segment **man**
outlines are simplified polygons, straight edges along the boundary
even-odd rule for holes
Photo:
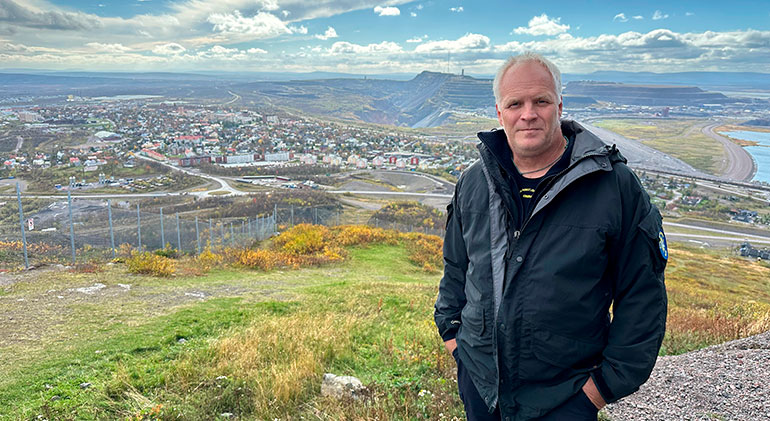
[[[620,153],[573,121],[560,121],[562,109],[560,72],[553,64],[539,55],[528,53],[509,59],[499,71],[493,85],[498,119],[502,129],[478,133],[480,160],[467,169],[459,179],[448,213],[444,252],[445,268],[435,308],[435,322],[448,350],[457,359],[459,392],[469,420],[596,420],[598,409],[635,391],[651,374],[664,333],[667,301],[663,275],[668,253],[659,213]]]

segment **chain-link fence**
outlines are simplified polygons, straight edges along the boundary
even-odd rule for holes
[[[132,250],[152,251],[167,248],[185,254],[199,254],[208,247],[214,250],[230,247],[250,246],[294,225],[305,223],[329,226],[364,223],[370,226],[407,232],[419,232],[443,236],[443,227],[435,228],[402,223],[373,216],[364,221],[358,216],[343,213],[338,205],[314,206],[274,206],[273,212],[245,217],[217,218],[204,218],[194,215],[197,211],[177,213],[164,212],[163,208],[151,211],[142,210],[140,205],[124,200],[89,198],[24,198],[18,196],[5,202],[0,209],[0,268],[26,267],[52,263],[74,264],[114,258],[119,255],[126,255]]]

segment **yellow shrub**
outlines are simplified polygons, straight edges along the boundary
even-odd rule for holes
[[[397,239],[395,232],[386,230],[379,228],[375,228],[364,225],[348,225],[340,228],[335,237],[335,242],[342,246],[358,245],[379,242],[395,243]]]
[[[216,266],[222,263],[223,257],[220,255],[212,252],[210,248],[207,247],[202,253],[195,258],[195,263],[203,272],[207,272]]]
[[[175,262],[171,259],[148,252],[133,252],[126,262],[129,271],[133,273],[148,274],[156,276],[168,277],[174,274],[176,270]]]
[[[306,224],[300,224],[280,234],[274,241],[274,246],[282,252],[295,256],[309,255],[323,251],[324,247],[328,245],[331,235],[330,231],[325,226]]]
[[[416,264],[422,266],[425,271],[431,272],[439,270],[443,267],[443,240],[438,236],[419,233],[406,233],[400,236],[405,241],[407,249],[409,253],[409,259]]]
[[[281,259],[276,253],[270,250],[260,249],[243,249],[238,253],[237,262],[239,265],[251,268],[258,268],[265,271],[271,270],[279,264]]]

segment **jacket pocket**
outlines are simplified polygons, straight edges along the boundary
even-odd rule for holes
[[[522,379],[530,381],[547,380],[552,380],[566,371],[573,370],[588,371],[601,361],[601,353],[606,346],[606,335],[602,334],[594,339],[588,338],[580,340],[554,333],[539,327],[534,327],[530,335],[531,341],[528,352],[523,353],[520,365],[520,374]]]
[[[476,305],[468,304],[463,309],[461,315],[461,329],[465,331],[465,333],[476,337],[480,339],[484,334],[485,330],[485,320],[483,308],[481,308]]]

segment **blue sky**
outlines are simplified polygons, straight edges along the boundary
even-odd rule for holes
[[[425,70],[491,74],[507,56],[531,49],[553,59],[565,72],[578,73],[606,70],[671,72],[684,71],[753,71],[770,73],[770,1],[661,1],[639,2],[601,1],[484,1],[452,0],[409,1],[329,0],[77,0],[0,0],[0,69],[27,68],[61,70],[126,71],[199,71],[210,70],[292,72],[324,71],[358,73],[416,73]]]

